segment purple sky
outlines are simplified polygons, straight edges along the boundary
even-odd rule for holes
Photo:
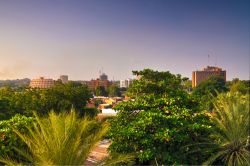
[[[191,78],[191,72],[209,65],[216,65],[226,70],[228,80],[234,78],[249,79],[250,45],[250,1],[245,0],[130,0],[7,0],[0,0],[0,79],[33,78],[41,76],[50,77],[56,79],[62,74],[67,74],[71,80],[87,80],[98,77],[99,70],[103,70],[111,79],[125,79],[132,76],[131,71],[146,68],[151,68],[157,70],[168,70],[173,73]],[[211,58],[208,60],[208,53]]]

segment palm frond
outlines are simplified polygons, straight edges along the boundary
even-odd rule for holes
[[[36,114],[34,114],[35,120],[32,127],[28,129],[28,133],[24,134],[16,130],[13,131],[26,143],[28,147],[28,151],[21,149],[17,147],[16,150],[17,152],[32,164],[39,165],[82,165],[87,158],[90,152],[99,140],[100,141],[109,128],[109,125],[106,123],[101,124],[94,120],[87,118],[79,118],[75,112],[76,111],[72,111],[68,113],[63,113],[57,114],[53,112],[49,113],[48,117],[40,117]],[[1,160],[4,163],[9,164],[13,163],[10,159],[6,158]]]

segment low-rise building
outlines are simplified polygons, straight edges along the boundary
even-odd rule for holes
[[[33,88],[49,88],[53,86],[54,84],[54,80],[52,79],[46,79],[43,77],[41,77],[37,79],[32,79],[30,83],[30,87]]]
[[[131,85],[132,81],[132,79],[126,79],[124,80],[120,80],[120,88],[127,88]]]

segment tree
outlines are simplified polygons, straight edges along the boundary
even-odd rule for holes
[[[32,111],[36,111],[40,114],[46,114],[53,109],[55,112],[68,111],[73,107],[76,111],[81,112],[84,114],[83,111],[85,107],[87,102],[91,96],[90,92],[88,89],[88,87],[79,83],[71,82],[64,84],[58,82],[56,85],[48,89],[31,89],[19,90],[7,88],[0,89],[0,100],[3,102],[0,102],[0,109],[4,109],[5,113],[0,117],[7,118],[14,115],[14,114],[19,113],[28,116],[32,116]]]
[[[229,93],[225,94],[220,94],[217,98],[214,109],[215,114],[212,119],[216,125],[217,129],[214,134],[217,140],[214,144],[218,147],[215,152],[215,154],[211,156],[205,164],[213,164],[217,162],[223,163],[226,165],[250,165],[250,152],[247,146],[247,138],[249,139],[250,124],[249,123],[250,119],[249,108],[249,95],[242,95],[238,93]]]
[[[121,95],[121,94],[120,90],[118,86],[114,84],[113,83],[110,87],[109,85],[108,92],[109,96],[112,97],[120,97]]]
[[[237,92],[244,94],[249,94],[250,90],[250,82],[249,80],[245,80],[233,79],[234,80],[229,83],[230,92],[234,93]]]
[[[26,147],[23,141],[18,137],[17,136],[13,130],[17,130],[21,133],[27,133],[27,127],[32,125],[32,122],[35,120],[31,117],[26,117],[22,115],[16,114],[15,116],[8,120],[4,120],[0,121],[0,155],[3,156],[9,156],[9,157],[18,161],[20,161],[22,160],[20,155],[17,155],[14,149],[16,148],[14,147],[24,148]],[[1,166],[1,161],[0,164]]]
[[[108,96],[108,93],[104,86],[98,86],[95,91],[95,95],[98,96]]]
[[[11,159],[5,158],[0,159],[0,161],[6,164],[11,165],[17,165],[21,164],[30,165],[81,165],[85,162],[91,150],[96,144],[104,135],[107,131],[109,127],[107,123],[98,123],[97,121],[86,118],[81,118],[77,117],[75,111],[72,111],[68,113],[63,113],[57,114],[53,112],[49,113],[48,117],[40,117],[35,114],[35,120],[31,127],[27,126],[28,130],[28,133],[22,133],[16,129],[15,132],[25,143],[28,147],[28,150],[24,150],[19,147],[16,147],[18,154],[25,158],[27,162],[21,163],[15,162]],[[117,155],[118,158],[112,158],[106,162],[117,164],[121,162],[126,162],[131,160],[132,156],[121,156]]]
[[[195,149],[185,147],[186,145],[196,143],[203,142],[205,138],[209,135],[211,128],[208,116],[200,110],[199,105],[183,88],[181,84],[182,80],[181,75],[174,75],[169,72],[160,72],[147,69],[142,70],[144,71],[134,71],[134,75],[140,75],[140,79],[134,81],[127,93],[131,99],[131,100],[119,104],[114,108],[119,111],[116,117],[111,122],[111,127],[109,135],[112,143],[110,147],[110,152],[130,153],[132,152],[136,154],[138,164],[199,164],[207,158],[203,153],[198,152],[193,155],[188,155],[189,152]]]
[[[201,101],[203,104],[204,109],[209,110],[211,110],[213,107],[213,103],[216,96],[220,93],[225,92],[228,90],[226,86],[225,82],[223,78],[219,76],[212,76],[207,79],[201,82],[198,86],[193,89],[192,95]]]

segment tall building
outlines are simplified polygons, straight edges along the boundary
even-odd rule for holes
[[[215,75],[223,77],[226,82],[226,71],[221,68],[212,66],[207,66],[207,67],[200,71],[193,71],[192,74],[192,87],[196,87],[198,85],[204,80],[210,77],[211,76],[217,76]]]
[[[43,77],[41,77],[37,79],[32,79],[30,83],[30,87],[33,88],[49,88],[53,86],[54,84],[54,80],[52,79],[46,79]]]
[[[62,75],[61,74],[60,79],[62,82],[63,83],[67,83],[68,81],[68,76],[66,75]]]
[[[120,88],[128,88],[131,83],[132,83],[132,79],[127,79],[125,80],[120,80]]]

